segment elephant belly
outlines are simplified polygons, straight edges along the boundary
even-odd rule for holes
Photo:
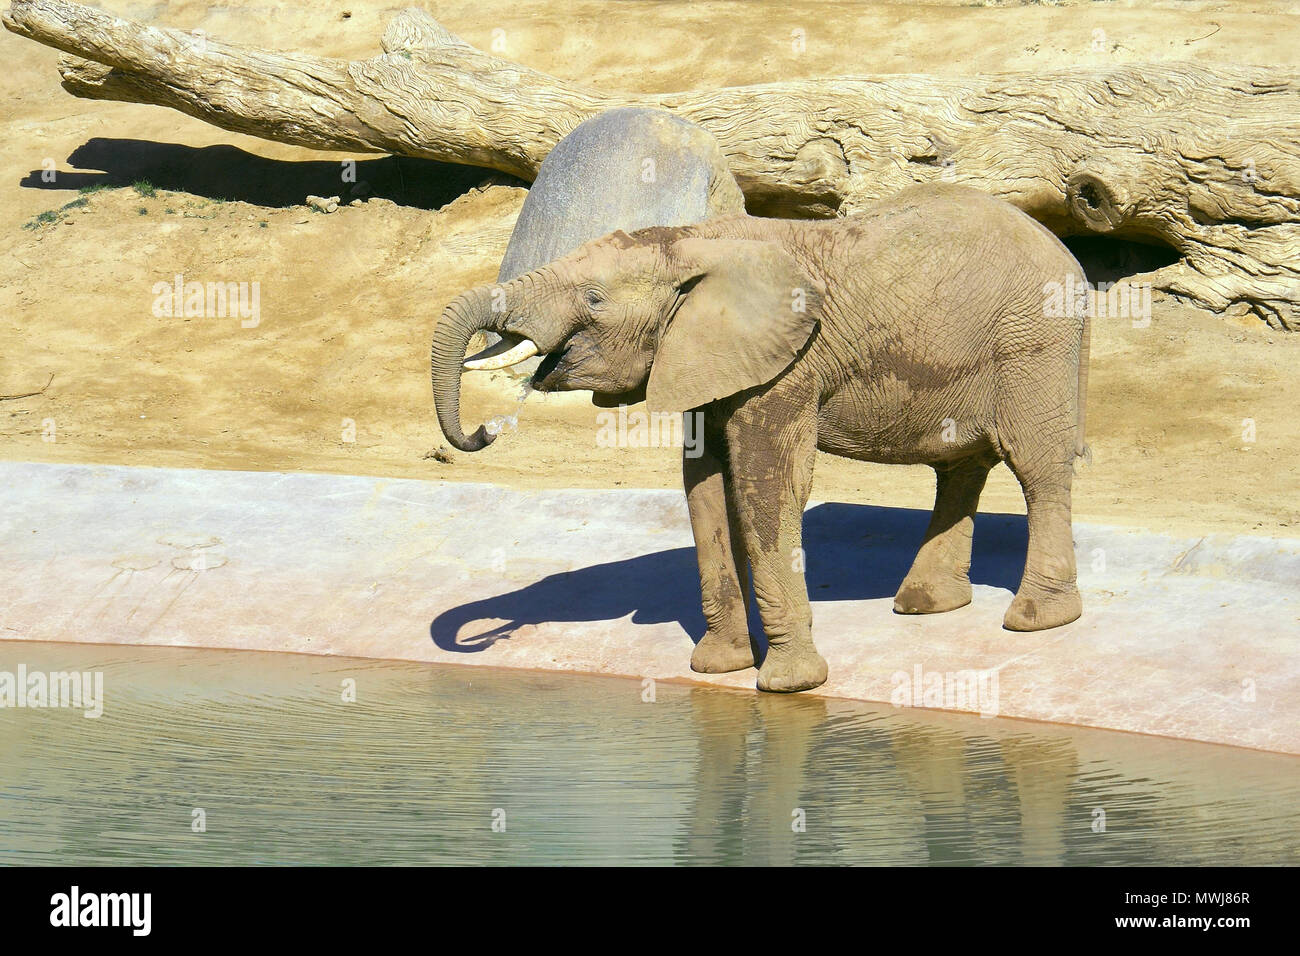
[[[973,379],[944,389],[919,392],[902,385],[875,384],[847,387],[834,394],[820,408],[818,418],[818,449],[850,459],[895,464],[930,464],[962,458],[993,448],[993,416],[986,383]]]

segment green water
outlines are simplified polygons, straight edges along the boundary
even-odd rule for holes
[[[105,712],[94,720],[73,709],[0,708],[0,864],[451,863],[1212,864],[1300,864],[1300,759],[1135,736],[921,712],[799,696],[771,696],[659,683],[651,695],[638,680],[223,651],[0,643],[0,671],[102,671]]]

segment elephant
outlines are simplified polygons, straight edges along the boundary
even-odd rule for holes
[[[893,601],[898,614],[937,613],[963,607],[973,598],[969,575],[974,517],[987,474],[1000,461],[1006,462],[1022,487],[1027,506],[1028,544],[1023,576],[1002,624],[1012,631],[1032,631],[1069,624],[1082,614],[1072,537],[1071,488],[1075,458],[1082,455],[1089,333],[1086,275],[1071,253],[1049,230],[1010,204],[966,186],[938,183],[912,186],[851,216],[832,220],[765,219],[741,213],[690,225],[611,233],[508,283],[465,291],[445,307],[432,337],[431,370],[437,418],[449,443],[464,451],[478,451],[495,437],[485,425],[466,435],[459,417],[460,377],[464,372],[505,367],[541,355],[530,384],[541,391],[588,390],[599,408],[644,401],[651,410],[690,413],[704,437],[683,460],[683,481],[697,556],[706,632],[691,656],[695,672],[723,673],[757,666],[757,642],[748,629],[749,576],[768,646],[756,676],[759,690],[789,692],[816,688],[827,679],[827,664],[813,643],[811,609],[802,570],[802,516],[810,491],[816,450],[871,462],[930,465],[936,473],[935,505],[917,554]],[[466,359],[470,337],[485,328],[499,333],[502,341]]]

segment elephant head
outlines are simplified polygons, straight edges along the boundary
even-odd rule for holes
[[[788,367],[810,339],[820,315],[823,287],[776,242],[756,239],[704,238],[684,227],[643,229],[632,235],[617,232],[587,244],[567,256],[499,286],[480,287],[462,294],[449,304],[438,322],[432,345],[432,381],[439,424],[450,443],[463,451],[480,450],[494,438],[482,425],[469,437],[462,430],[459,408],[460,376],[464,370],[500,369],[543,355],[531,383],[539,391],[592,390],[595,404],[606,407],[644,400],[656,411],[684,411],[771,381]],[[498,332],[503,340],[467,360],[464,353],[471,338],[480,329]]]

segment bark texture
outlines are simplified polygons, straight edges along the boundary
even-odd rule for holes
[[[1021,207],[1059,235],[1099,233],[1172,246],[1182,261],[1153,274],[1155,287],[1214,311],[1253,312],[1274,327],[1300,330],[1300,76],[1255,68],[1211,68],[1189,63],[1120,66],[1109,70],[957,78],[908,75],[859,76],[663,94],[634,94],[594,90],[476,50],[417,9],[402,11],[384,31],[381,54],[359,62],[266,51],[137,23],[67,0],[15,0],[3,20],[8,30],[67,52],[59,67],[65,89],[80,97],[165,105],[225,129],[318,149],[394,153],[492,168],[531,180],[553,145],[587,117],[619,105],[659,106],[702,126],[715,135],[754,214],[808,217],[844,215],[912,183],[941,179],[974,186]]]

